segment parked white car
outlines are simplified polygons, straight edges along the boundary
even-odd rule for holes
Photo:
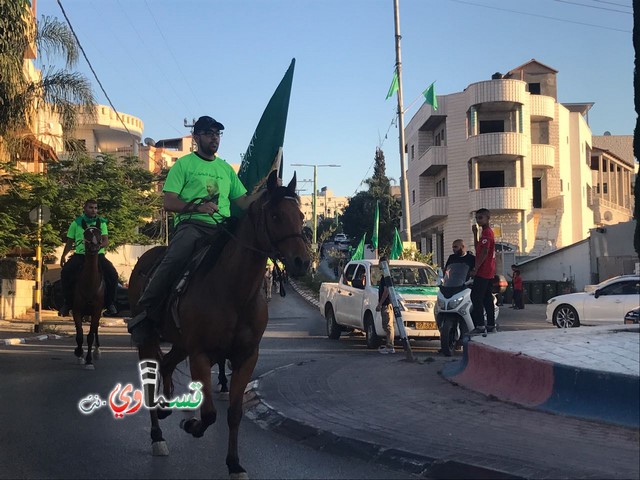
[[[546,320],[559,328],[569,328],[585,325],[619,324],[626,313],[639,306],[640,298],[640,275],[624,275],[609,279],[597,285],[593,291],[562,295],[551,298],[547,303]]]

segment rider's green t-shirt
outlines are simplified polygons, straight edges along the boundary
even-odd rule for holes
[[[82,226],[82,220],[85,220],[87,227],[94,226],[98,218],[100,218],[101,235],[108,236],[107,219],[99,217],[90,218],[83,214],[83,215],[77,217],[71,224],[67,233],[67,238],[72,239],[75,243],[75,253],[85,255],[84,236],[84,230]],[[98,254],[105,254],[105,249],[101,248]]]
[[[175,225],[182,221],[190,219],[196,220],[211,224],[215,224],[230,216],[230,201],[244,195],[247,191],[231,166],[223,159],[217,156],[212,160],[206,160],[193,152],[178,159],[168,173],[164,186],[163,191],[177,193],[180,199],[186,202],[196,199],[206,197],[218,205],[219,211],[213,217],[206,214],[190,212],[176,215],[174,221]]]

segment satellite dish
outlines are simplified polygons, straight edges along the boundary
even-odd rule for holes
[[[604,134],[604,136],[611,136],[611,132],[609,131],[605,131]]]
[[[151,138],[150,137],[146,137],[144,140],[144,144],[151,147],[154,147],[156,142]]]

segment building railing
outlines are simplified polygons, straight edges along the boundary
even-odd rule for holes
[[[555,147],[551,145],[541,144],[531,144],[531,155],[532,165],[535,167],[553,168],[555,164]]]
[[[523,134],[515,132],[496,132],[492,133],[487,133],[470,136],[467,140],[470,157],[477,157],[501,155],[524,156],[528,154],[528,137]]]
[[[447,146],[431,146],[415,162],[415,164],[412,169],[416,175],[422,175],[424,174],[431,175],[438,173],[441,169],[447,165]]]
[[[443,217],[448,215],[448,197],[433,197],[419,205],[419,219],[426,220]]]
[[[523,104],[527,102],[526,82],[512,79],[498,79],[494,80],[490,80],[474,83],[468,86],[466,91],[467,99],[468,106],[491,102],[511,102]]]
[[[490,210],[530,210],[532,203],[531,194],[525,189],[517,187],[498,187],[494,188],[484,188],[470,191],[470,205],[473,212],[481,208],[486,208]]]
[[[555,120],[555,99],[552,97],[544,95],[530,95],[530,115],[533,117],[542,117],[549,120]]]

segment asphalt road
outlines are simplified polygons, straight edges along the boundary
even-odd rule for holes
[[[200,439],[193,439],[177,427],[183,414],[176,412],[161,424],[171,452],[170,457],[160,458],[150,456],[148,416],[144,410],[123,419],[116,419],[107,407],[83,416],[78,409],[78,402],[90,394],[97,394],[106,399],[117,383],[140,385],[136,355],[123,328],[102,328],[102,353],[94,371],[88,371],[76,363],[72,350],[75,345],[72,337],[56,340],[12,346],[0,347],[0,407],[0,478],[227,478],[225,462],[227,437],[226,414],[227,403],[221,399],[216,401],[220,420]],[[377,465],[304,447],[290,439],[262,429],[246,418],[241,424],[240,441],[240,461],[252,478],[407,478],[407,473],[388,470]],[[366,351],[364,336],[344,334],[339,341],[326,339],[323,317],[289,288],[287,298],[274,297],[270,307],[270,322],[262,342],[260,358],[253,378],[278,367],[316,359],[325,354],[344,355],[346,362],[352,353]],[[548,326],[535,310],[515,311],[506,309],[501,317],[504,328],[539,328]],[[439,346],[437,341],[412,342],[415,351],[435,354]]]
[[[0,478],[228,478],[225,462],[227,439],[226,414],[227,403],[220,399],[216,401],[220,420],[208,430],[203,438],[195,439],[177,428],[183,414],[177,412],[161,423],[171,456],[162,458],[150,456],[149,421],[144,409],[124,419],[116,419],[107,407],[100,409],[87,416],[78,411],[78,401],[92,393],[106,399],[117,383],[140,385],[136,355],[123,328],[102,328],[102,355],[93,372],[76,363],[73,353],[74,341],[70,338],[0,348],[0,454]],[[300,445],[288,438],[262,429],[248,419],[243,419],[240,432],[240,461],[252,478],[407,478],[407,473],[388,470],[372,463],[319,451]],[[365,348],[362,337],[333,343],[325,339],[322,318],[291,290],[286,299],[276,297],[271,304],[271,321],[262,343],[260,359],[254,377],[280,366],[313,358],[326,352],[343,353],[347,357],[351,351]]]

